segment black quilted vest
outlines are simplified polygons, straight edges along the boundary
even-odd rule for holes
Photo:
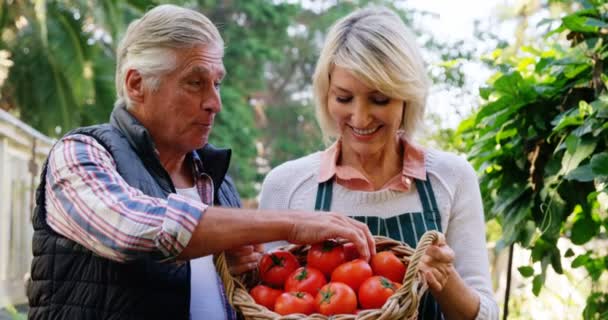
[[[34,229],[33,242],[33,259],[31,269],[31,281],[27,289],[30,308],[28,318],[36,319],[188,319],[190,296],[190,263],[175,264],[158,262],[144,258],[128,263],[119,263],[100,257],[84,247],[54,232],[46,223],[45,194],[46,162],[36,194],[36,207],[32,217]],[[67,134],[84,134],[94,138],[111,153],[116,163],[118,171],[128,184],[143,191],[147,195],[164,198],[176,190],[154,151],[154,145],[146,129],[120,105],[111,114],[111,123],[77,129]],[[231,152],[226,149],[217,149],[210,144],[198,151],[207,174],[211,176],[215,187],[215,204],[227,207],[240,207],[239,196],[231,180],[226,174],[229,164]]]

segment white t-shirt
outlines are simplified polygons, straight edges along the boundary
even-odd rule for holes
[[[217,272],[214,264],[212,255],[208,255],[197,259],[190,260],[191,271],[190,314],[190,319],[194,320],[211,319],[226,319],[227,317],[221,297],[221,292],[219,287],[220,283],[217,277]],[[176,189],[177,193],[183,196],[201,201],[196,187],[183,189]]]

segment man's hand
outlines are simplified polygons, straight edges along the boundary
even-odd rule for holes
[[[341,214],[329,212],[314,212],[287,210],[258,210],[234,208],[209,207],[204,214],[196,227],[188,244],[176,259],[185,260],[257,243],[262,243],[283,240],[298,244],[314,244],[328,239],[337,238],[347,239],[353,243],[362,258],[368,260],[371,255],[375,254],[375,244],[368,227],[364,224]],[[249,261],[238,260],[238,264],[252,263]],[[244,270],[235,268],[234,272]]]
[[[443,234],[440,234],[440,237],[435,244],[429,247],[420,262],[420,270],[423,274],[428,285],[432,293],[435,295],[443,291],[450,276],[456,273],[453,264],[455,255],[452,249],[447,245]]]
[[[226,258],[230,273],[234,276],[237,276],[254,269],[257,268],[259,262],[264,252],[264,248],[263,244],[259,244],[255,245],[247,245],[234,249],[225,251]]]
[[[342,238],[351,241],[355,246],[361,257],[368,262],[370,257],[376,253],[374,240],[368,228],[365,224],[340,214],[331,212],[326,213],[304,214],[292,213],[292,226],[287,238],[288,242],[299,244],[312,244],[320,242],[327,239],[336,238]]]

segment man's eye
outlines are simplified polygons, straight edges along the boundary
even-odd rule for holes
[[[197,80],[191,80],[193,81],[189,81],[188,84],[194,86],[199,86],[201,85],[201,81]]]
[[[219,90],[221,87],[221,82],[216,82],[215,81],[214,86],[216,89],[217,90]]]
[[[352,102],[352,97],[342,97],[338,96],[337,95],[336,100],[339,103],[344,103],[342,104],[349,103],[351,100]]]

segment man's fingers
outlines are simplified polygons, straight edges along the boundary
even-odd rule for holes
[[[341,221],[337,222],[344,226],[345,222],[347,226],[352,226],[352,227],[357,235],[358,241],[362,241],[360,245],[355,244],[362,258],[369,262],[371,255],[375,254],[375,243],[367,225],[354,219],[339,214],[335,214],[335,216],[339,217]],[[350,240],[354,243],[353,239],[348,239]],[[365,247],[365,250],[363,251],[362,247]]]
[[[353,220],[356,224],[357,227],[362,231],[365,238],[370,251],[370,255],[372,256],[376,254],[375,241],[367,225],[361,222],[354,220]]]
[[[370,252],[369,245],[362,231],[358,229],[345,229],[347,234],[346,233],[345,238],[349,240],[354,244],[362,259],[369,261],[370,256]]]

